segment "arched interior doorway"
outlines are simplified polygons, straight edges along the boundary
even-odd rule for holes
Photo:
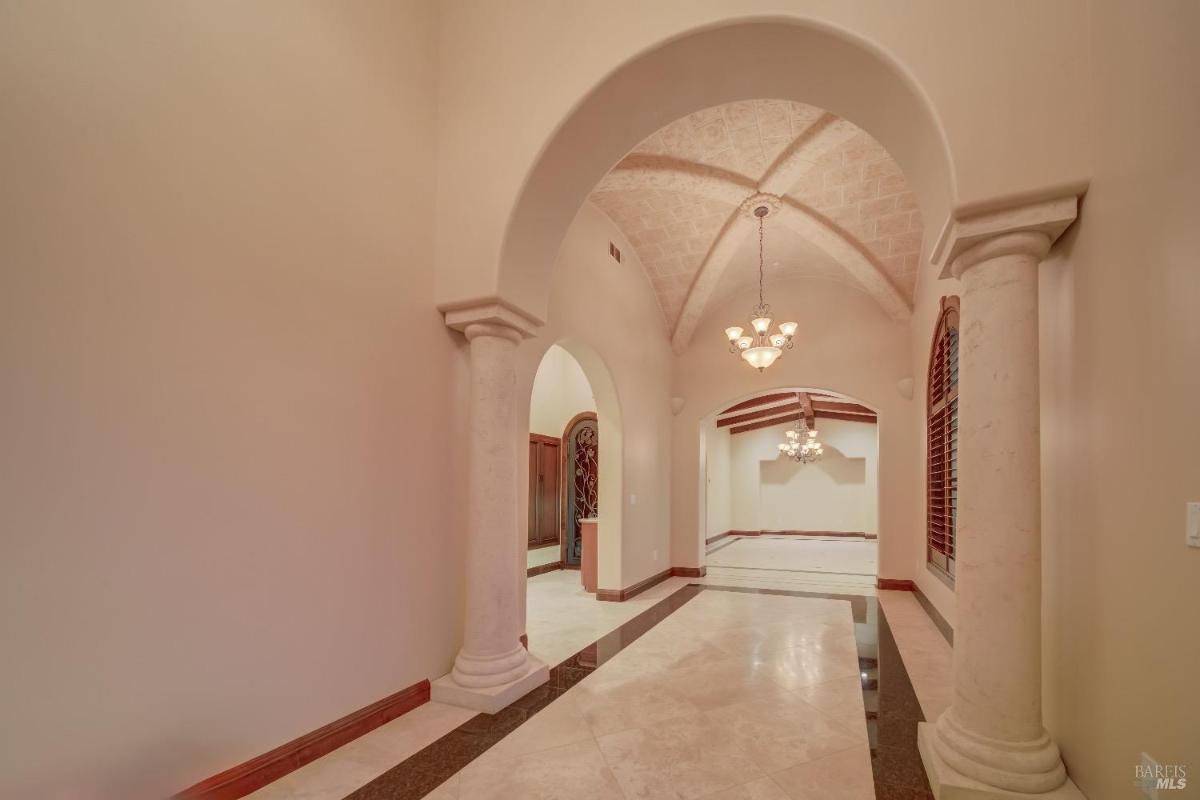
[[[732,585],[768,582],[781,588],[855,594],[874,588],[878,574],[879,498],[879,447],[877,411],[842,394],[824,390],[797,388],[764,392],[726,404],[701,420],[700,516],[706,567],[710,578]],[[788,447],[793,440],[810,447]]]
[[[551,345],[543,355],[534,378],[530,399],[529,436],[527,567],[530,571],[558,567],[567,570],[579,569],[582,555],[579,520],[589,518],[598,519],[597,568],[601,585],[615,585],[604,581],[619,581],[620,557],[622,454],[621,414],[612,377],[597,351],[580,339],[566,338]]]

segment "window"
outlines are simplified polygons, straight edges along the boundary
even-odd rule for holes
[[[952,581],[955,574],[955,555],[957,520],[958,391],[959,297],[943,297],[932,344],[928,378],[927,520],[927,560],[932,569]]]

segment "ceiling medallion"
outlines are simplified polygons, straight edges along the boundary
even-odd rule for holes
[[[764,230],[764,220],[772,209],[765,203],[753,208],[753,215],[758,218],[759,232],[759,303],[753,310],[750,326],[753,335],[743,335],[745,328],[737,326],[729,327],[725,331],[730,347],[730,352],[738,355],[749,364],[761,372],[774,363],[782,354],[783,348],[791,349],[797,326],[795,322],[780,323],[778,333],[770,333],[771,322],[770,307],[764,301],[764,259],[763,252]]]

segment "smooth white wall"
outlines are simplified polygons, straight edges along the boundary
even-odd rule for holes
[[[231,4],[185,1],[173,3],[6,2],[0,32],[0,393],[0,616],[4,653],[0,661],[0,797],[161,798],[448,668],[460,640],[464,556],[452,458],[457,458],[456,340],[433,307],[433,13],[425,2]]]
[[[804,466],[781,456],[777,447],[793,424],[783,424],[730,436],[730,488],[733,528],[739,530],[804,530],[878,533],[877,439],[874,425],[836,420],[817,420],[817,428],[826,453],[821,460]]]
[[[597,410],[591,387],[581,366],[569,352],[559,345],[552,345],[546,352],[535,374],[530,405],[529,432],[561,438],[567,425],[578,413]]]

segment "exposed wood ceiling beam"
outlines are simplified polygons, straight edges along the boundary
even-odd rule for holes
[[[783,423],[796,422],[800,417],[800,413],[796,412],[782,416],[755,422],[731,428],[730,434],[734,435],[777,425]]]
[[[811,430],[814,426],[814,410],[813,403],[810,397],[807,393],[798,393],[798,397],[800,402],[803,415],[807,425]]]
[[[861,422],[869,424],[877,424],[877,417],[873,414],[867,415],[849,414],[838,412],[822,412],[818,411],[816,414],[817,419],[826,419],[856,422]]]
[[[803,407],[799,401],[774,406],[734,416],[717,419],[717,428],[736,425],[788,412],[800,411]]]
[[[798,409],[796,412],[760,419],[730,428],[730,434],[734,435],[786,423],[792,423],[800,419],[801,413]],[[839,412],[828,412],[814,411],[814,422],[824,419],[858,422],[869,424],[877,424],[877,417],[873,414],[869,415],[847,414]]]
[[[782,392],[763,395],[743,401],[723,410],[720,414],[723,415],[749,408],[785,400],[793,399],[795,396],[795,392]]]
[[[835,402],[831,402],[816,400],[813,403],[814,409],[818,411],[825,411],[858,414],[874,415],[876,413],[866,407],[855,403]]]

